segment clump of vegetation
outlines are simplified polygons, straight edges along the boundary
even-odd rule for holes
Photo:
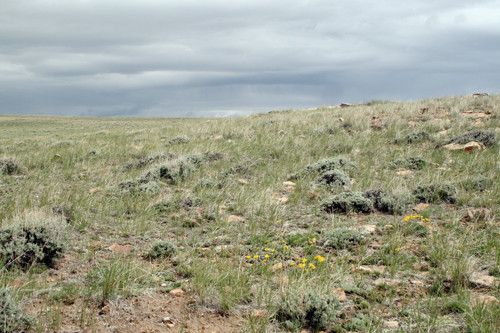
[[[52,207],[52,210],[53,214],[63,217],[67,223],[71,223],[71,222],[74,218],[74,212],[72,208],[68,206],[64,205],[58,205],[60,206],[56,206]]]
[[[403,168],[413,170],[422,170],[427,164],[426,160],[420,157],[416,156],[400,159],[395,160],[391,163],[393,167],[399,168]]]
[[[388,214],[402,214],[410,201],[408,197],[404,195],[396,196],[392,194],[389,194],[381,190],[378,189],[374,190],[369,190],[364,193],[364,196],[372,200],[374,208],[379,211]]]
[[[65,228],[50,222],[40,221],[28,221],[27,223],[15,224],[0,228],[0,260],[6,268],[18,267],[25,270],[34,264],[42,264],[48,267],[53,267],[56,260],[61,257],[64,249],[64,244],[60,231]]]
[[[432,203],[436,203],[443,202],[452,204],[456,203],[457,199],[457,190],[455,186],[448,184],[431,184],[429,185],[421,185],[416,188],[413,192],[416,199],[421,202]]]
[[[210,178],[201,178],[196,184],[194,188],[196,190],[205,189],[216,188],[220,189],[223,187],[224,183],[221,181],[217,181],[216,179]]]
[[[20,165],[19,164],[16,159],[10,158],[1,158],[0,161],[0,175],[12,175],[20,173],[21,169]]]
[[[482,143],[483,145],[487,147],[495,145],[496,143],[495,133],[491,131],[485,131],[480,130],[476,131],[471,131],[462,135],[457,136],[444,143],[443,145],[452,144],[465,144],[469,142],[474,141]]]
[[[400,144],[410,144],[419,143],[432,140],[430,134],[424,131],[421,131],[417,132],[413,132],[408,134],[402,138],[395,139],[395,143]]]
[[[114,261],[98,267],[89,272],[87,276],[87,281],[89,296],[97,296],[98,301],[101,306],[115,296],[122,296],[126,297],[132,295],[139,290],[146,287],[151,281],[151,274],[145,271],[134,262],[119,260]]]
[[[194,154],[181,157],[153,167],[142,176],[139,181],[141,183],[147,183],[155,180],[160,181],[164,181],[170,184],[176,184],[183,181],[197,168],[204,162],[208,162],[221,159],[223,155],[219,153],[207,153],[203,154]]]
[[[364,238],[362,234],[358,231],[350,228],[337,228],[324,235],[320,243],[324,248],[329,249],[334,249],[338,250],[347,249],[351,248],[364,242]]]
[[[484,191],[493,184],[493,180],[480,175],[480,176],[474,177],[463,181],[459,184],[467,191],[477,191],[482,192]]]
[[[81,287],[79,283],[73,282],[65,282],[57,289],[51,294],[51,299],[56,302],[60,302],[66,305],[70,305],[74,304],[80,295]]]
[[[337,157],[333,158],[329,158],[320,160],[315,163],[308,165],[303,172],[305,175],[323,173],[327,171],[340,170],[348,171],[355,168],[355,164],[351,161],[343,157]]]
[[[143,179],[138,180],[128,180],[123,182],[119,184],[119,188],[125,192],[136,193],[140,193],[155,194],[159,192],[161,188],[159,181]]]
[[[24,312],[16,301],[12,294],[10,290],[6,288],[0,288],[0,333],[9,333],[22,332],[26,331],[30,328],[31,324],[31,318],[27,317]]]
[[[428,235],[428,228],[422,223],[420,223],[417,221],[412,220],[404,224],[403,231],[403,235],[405,236],[409,236],[411,235],[419,237],[424,237]]]
[[[132,161],[125,165],[125,169],[139,169],[151,164],[161,161],[174,159],[176,157],[174,154],[168,153],[157,153],[159,154],[155,154]]]
[[[161,180],[166,182],[170,184],[175,184],[184,180],[190,175],[193,170],[194,164],[191,159],[183,158],[173,160],[160,165],[154,167],[145,173],[142,178],[143,182],[147,182],[153,180]],[[198,161],[193,161],[196,163]]]
[[[342,157],[336,157],[334,158],[328,158],[322,159],[314,163],[308,165],[302,170],[296,173],[289,175],[287,179],[295,179],[312,175],[317,175],[325,173],[329,171],[341,171],[348,172],[353,170],[356,168],[356,164],[346,158]]]
[[[330,186],[350,186],[351,182],[351,180],[348,175],[344,172],[340,170],[334,169],[335,170],[330,170],[323,173],[317,178],[317,182],[321,184],[324,184]]]
[[[204,161],[205,160],[211,162],[221,160],[224,158],[224,154],[219,152],[207,152],[203,154]]]
[[[192,140],[187,136],[178,136],[169,140],[168,142],[170,145],[181,144],[189,143]]]
[[[339,308],[339,302],[334,296],[313,290],[308,290],[304,292],[298,292],[294,290],[283,295],[278,305],[275,317],[277,321],[283,325],[286,329],[295,331],[303,328],[307,328],[314,331],[323,330],[331,330],[337,317],[337,313]]]
[[[145,256],[146,258],[150,259],[154,259],[169,258],[173,256],[175,254],[176,250],[175,246],[169,241],[159,241],[154,244]]]
[[[373,203],[372,200],[364,196],[364,194],[360,192],[343,192],[324,201],[321,205],[322,210],[328,213],[344,213],[344,214],[353,212],[362,213],[366,214],[372,212]]]

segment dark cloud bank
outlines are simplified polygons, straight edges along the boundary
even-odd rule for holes
[[[464,94],[476,91],[498,92],[500,88],[500,1],[494,1],[336,1],[325,0],[307,1],[151,1],[64,1],[0,0],[0,114],[143,115],[165,116],[172,115],[218,115],[335,104],[345,101],[366,101],[372,99],[405,99]]]

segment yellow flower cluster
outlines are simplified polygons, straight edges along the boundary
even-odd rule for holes
[[[263,249],[262,253],[256,253],[252,255],[246,255],[245,257],[246,261],[253,263],[260,262],[265,263],[270,260],[271,256],[277,251],[273,248],[267,248],[267,247]]]
[[[430,219],[423,216],[419,214],[415,214],[411,215],[407,215],[402,218],[403,222],[419,221],[425,223],[430,223]]]
[[[302,258],[300,259],[296,262],[294,261],[290,262],[290,266],[295,266],[300,269],[307,271],[310,270],[314,270],[325,261],[325,257],[324,257],[320,255],[316,255],[312,260],[310,260],[306,258]]]

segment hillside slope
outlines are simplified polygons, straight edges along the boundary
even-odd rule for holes
[[[118,119],[23,117],[0,116],[0,305],[0,331],[16,332],[21,330],[71,332],[274,332],[295,331],[372,332],[389,331],[414,332],[492,332],[500,330],[499,284],[500,258],[498,213],[500,206],[498,150],[500,96],[468,96],[407,103],[377,102],[340,108],[279,112],[239,118],[209,119]]]

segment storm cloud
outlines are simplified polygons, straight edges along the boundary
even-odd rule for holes
[[[0,114],[138,115],[151,116],[185,115],[208,116],[365,101],[373,99],[406,99],[465,94],[476,91],[499,92],[500,85],[500,1],[427,0],[421,1],[340,1],[322,0],[298,1],[224,1],[220,0],[190,1],[105,1],[101,0],[73,1],[0,0]]]

